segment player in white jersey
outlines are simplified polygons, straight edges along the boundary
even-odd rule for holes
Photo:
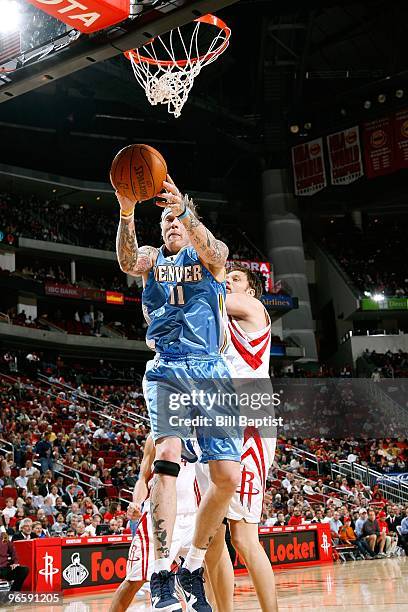
[[[263,502],[268,472],[273,462],[276,444],[276,433],[271,437],[253,427],[246,427],[244,434],[244,442],[241,463],[241,486],[232,499],[227,513],[233,546],[244,562],[253,582],[261,608],[264,612],[273,612],[278,609],[271,564],[259,540],[258,525],[261,519]],[[243,266],[235,265],[227,275],[227,298],[226,302],[231,340],[225,356],[231,360],[237,376],[248,381],[255,379],[254,388],[269,386],[272,392],[269,376],[269,368],[271,333],[271,323],[268,313],[259,298],[262,294],[262,284],[256,275]],[[206,565],[218,607],[223,612],[233,612],[233,570],[224,542],[225,528],[221,527],[206,556]],[[197,473],[198,485],[202,488],[201,469]]]
[[[150,510],[149,487],[155,455],[155,448],[153,440],[150,435],[146,441],[139,477],[134,489],[133,500],[128,509],[128,518],[132,520],[139,520],[138,526],[129,549],[126,575],[125,579],[117,590],[112,601],[109,612],[125,612],[131,604],[136,594],[146,582],[150,580],[154,571],[154,543]],[[197,502],[195,480],[195,465],[186,461],[182,458],[180,471],[176,482],[177,512],[169,556],[171,561],[177,561],[180,555],[185,557],[191,545],[194,531],[197,507]]]

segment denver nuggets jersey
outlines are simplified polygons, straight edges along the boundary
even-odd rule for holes
[[[146,341],[149,347],[161,354],[172,356],[193,354],[214,355],[224,351],[227,343],[227,321],[225,305],[226,291],[225,282],[218,282],[201,262],[194,247],[186,245],[176,255],[165,257],[163,245],[159,251],[155,266],[150,272],[142,296],[143,309],[148,323]]]

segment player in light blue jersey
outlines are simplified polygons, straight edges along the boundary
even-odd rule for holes
[[[143,311],[148,323],[147,342],[156,352],[156,357],[147,364],[144,382],[144,392],[150,415],[152,432],[156,448],[155,479],[151,492],[151,512],[155,545],[155,565],[151,585],[153,611],[182,612],[179,598],[185,600],[187,612],[210,612],[211,608],[205,597],[202,565],[205,553],[225,515],[231,498],[239,484],[242,435],[238,428],[217,430],[200,421],[210,412],[200,392],[232,393],[231,372],[223,356],[227,341],[227,322],[225,310],[225,266],[228,254],[227,246],[215,238],[197,217],[193,203],[179,191],[169,177],[164,183],[161,224],[164,245],[159,249],[149,246],[139,247],[136,240],[134,214],[135,202],[117,195],[122,212],[117,239],[117,255],[122,272],[143,278]],[[196,435],[202,451],[202,461],[209,464],[211,484],[200,505],[193,542],[184,565],[175,577],[171,572],[169,553],[176,513],[176,478],[180,469],[181,441],[192,435],[187,418],[196,418]],[[219,401],[211,404],[211,416],[227,417],[230,407]],[[182,395],[191,397],[189,402],[173,402]],[[194,392],[199,399],[198,404],[191,401]]]

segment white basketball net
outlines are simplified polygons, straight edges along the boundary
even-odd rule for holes
[[[127,55],[131,62],[136,79],[145,90],[149,102],[153,105],[162,104],[167,105],[168,112],[178,118],[196,78],[204,67],[216,60],[228,47],[230,33],[228,29],[220,29],[206,51],[199,47],[199,35],[200,27],[207,27],[207,24],[196,20],[192,36],[189,45],[184,39],[180,28],[175,29],[166,34],[166,38],[158,36],[144,46],[134,50]],[[180,51],[180,43],[186,57],[176,58],[174,48],[175,44]]]

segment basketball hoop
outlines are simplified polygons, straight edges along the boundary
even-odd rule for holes
[[[203,67],[216,60],[228,47],[231,31],[223,21],[214,15],[208,14],[194,20],[190,43],[186,42],[188,34],[182,32],[180,27],[169,32],[165,35],[155,37],[142,47],[124,52],[125,57],[131,62],[136,79],[145,90],[147,98],[152,105],[163,104],[167,105],[169,113],[179,117],[196,78]],[[208,43],[203,36],[199,36],[204,24],[208,26],[214,26],[218,31]],[[175,59],[178,53],[184,56],[180,59]]]

